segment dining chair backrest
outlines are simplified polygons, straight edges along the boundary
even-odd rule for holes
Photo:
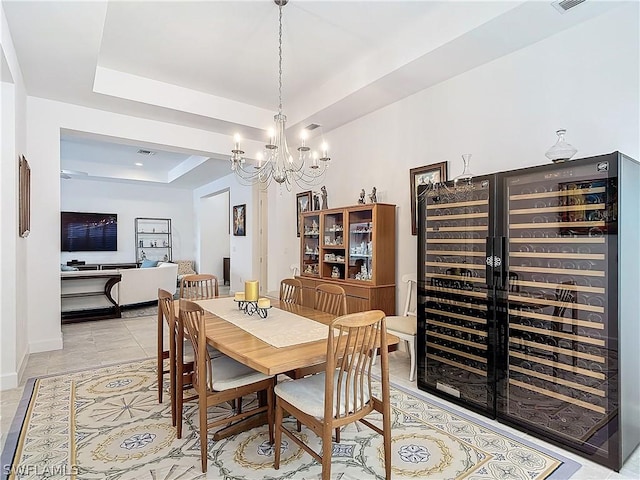
[[[367,413],[373,410],[371,379],[373,357],[372,353],[379,342],[386,345],[386,334],[385,313],[379,310],[354,313],[338,317],[330,325],[327,346],[327,358],[325,382],[325,418],[343,418],[351,416],[362,416],[364,409]],[[387,369],[381,376],[388,376],[388,361],[383,361],[380,366]],[[381,355],[387,356],[388,349],[382,348]]]
[[[206,346],[204,311],[201,307],[192,301],[181,299],[179,309],[181,322],[192,344],[194,352],[194,374],[192,379],[194,388],[198,393],[201,388],[207,389],[211,389],[211,359]]]
[[[280,301],[285,303],[298,304],[298,305],[302,303],[302,282],[296,279],[292,279],[286,278],[281,281],[280,288]]]
[[[315,292],[315,296],[314,309],[318,310],[338,316],[346,315],[347,313],[346,293],[342,287],[337,285],[325,283],[317,286]]]
[[[194,300],[211,299],[219,296],[219,286],[217,276],[210,274],[197,274],[193,275],[187,275],[182,278],[180,289],[180,298],[183,299]]]

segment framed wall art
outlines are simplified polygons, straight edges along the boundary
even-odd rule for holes
[[[233,206],[233,236],[246,236],[246,204]]]
[[[300,237],[301,218],[301,214],[305,212],[313,210],[312,199],[312,191],[307,191],[296,194],[296,199],[297,237]]]
[[[432,183],[445,182],[447,179],[447,162],[445,161],[429,165],[410,169],[410,181],[411,203],[411,223],[412,235],[417,235],[417,196],[418,186],[432,182]]]
[[[19,196],[18,200],[19,206],[19,233],[20,237],[25,238],[29,235],[30,231],[30,167],[25,157],[22,154],[19,159],[19,171],[18,175],[19,179]]]

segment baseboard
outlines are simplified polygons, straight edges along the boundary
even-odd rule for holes
[[[28,363],[29,355],[27,352],[22,358],[19,364],[18,369],[18,377],[19,381],[22,381],[24,373],[26,369]]]
[[[29,352],[30,354],[63,349],[63,341],[61,333],[60,336],[56,338],[49,339],[36,342],[29,343]]]
[[[18,387],[18,376],[16,372],[0,375],[0,391],[12,389]]]
[[[19,380],[22,379],[24,373],[27,365],[29,356],[26,353],[22,358],[16,372],[7,373],[7,374],[0,375],[0,391],[16,388],[19,384]]]

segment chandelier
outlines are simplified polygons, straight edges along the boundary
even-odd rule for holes
[[[278,48],[279,66],[278,72],[279,90],[279,101],[278,112],[274,117],[275,127],[269,130],[269,139],[262,152],[256,156],[257,163],[249,165],[244,156],[245,152],[241,149],[239,135],[234,135],[234,147],[230,158],[231,168],[241,182],[246,185],[260,183],[265,189],[274,181],[290,190],[294,183],[300,187],[317,185],[321,182],[330,160],[326,143],[322,143],[321,154],[314,152],[306,145],[307,129],[303,130],[300,138],[301,142],[296,156],[291,154],[287,143],[285,132],[287,118],[282,112],[282,7],[287,4],[289,0],[273,0],[279,8],[279,27]]]

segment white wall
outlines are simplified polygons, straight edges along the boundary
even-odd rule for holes
[[[640,127],[638,2],[577,26],[524,49],[463,74],[361,118],[329,133],[326,137],[331,149],[332,165],[326,179],[330,207],[355,204],[361,187],[369,193],[374,185],[378,188],[378,201],[397,205],[397,284],[403,274],[416,271],[416,237],[411,235],[410,218],[409,168],[448,160],[450,179],[462,172],[461,153],[472,153],[471,168],[476,175],[548,163],[544,153],[556,141],[555,130],[565,127],[568,131],[566,140],[578,149],[577,158],[619,150],[640,160]],[[295,235],[295,196],[275,195],[273,209],[289,219],[271,232],[275,237],[269,256],[280,260],[272,263],[275,278],[289,276],[288,265],[299,261],[299,240]],[[401,309],[401,295],[397,295],[397,312]]]
[[[258,217],[257,213],[258,191],[256,187],[252,187],[240,185],[232,173],[216,181],[194,190],[193,195],[193,202],[196,208],[195,217],[197,222],[196,229],[196,238],[200,237],[205,228],[204,223],[209,221],[206,213],[202,211],[203,205],[201,199],[206,198],[224,191],[229,190],[229,203],[228,220],[230,223],[232,206],[246,204],[246,236],[230,236],[230,260],[231,292],[243,290],[245,280],[258,279],[259,271],[258,242]],[[197,264],[202,263],[203,253],[199,248],[196,257]]]
[[[230,220],[229,189],[200,199],[199,217],[198,222],[200,230],[199,241],[200,263],[197,267],[199,273],[211,273],[217,276],[220,283],[223,283],[223,257],[230,257]]]
[[[18,159],[21,154],[26,154],[26,95],[22,75],[7,24],[3,7],[0,4],[0,62],[8,68],[2,70],[3,75],[0,84],[0,151],[1,155],[0,172],[0,229],[2,233],[0,243],[0,390],[17,386],[20,375],[26,365],[28,351],[27,338],[27,279],[28,273],[26,256],[30,242],[30,238],[18,238],[18,208],[17,195],[18,173]]]
[[[60,211],[73,211],[107,213],[116,213],[118,217],[118,246],[116,252],[60,252],[60,263],[65,263],[69,260],[76,259],[86,261],[86,263],[116,262],[135,262],[135,232],[134,225],[136,217],[159,218],[170,218],[172,230],[172,259],[191,259],[195,254],[193,210],[191,190],[172,188],[167,186],[68,179],[61,179],[60,184]]]

